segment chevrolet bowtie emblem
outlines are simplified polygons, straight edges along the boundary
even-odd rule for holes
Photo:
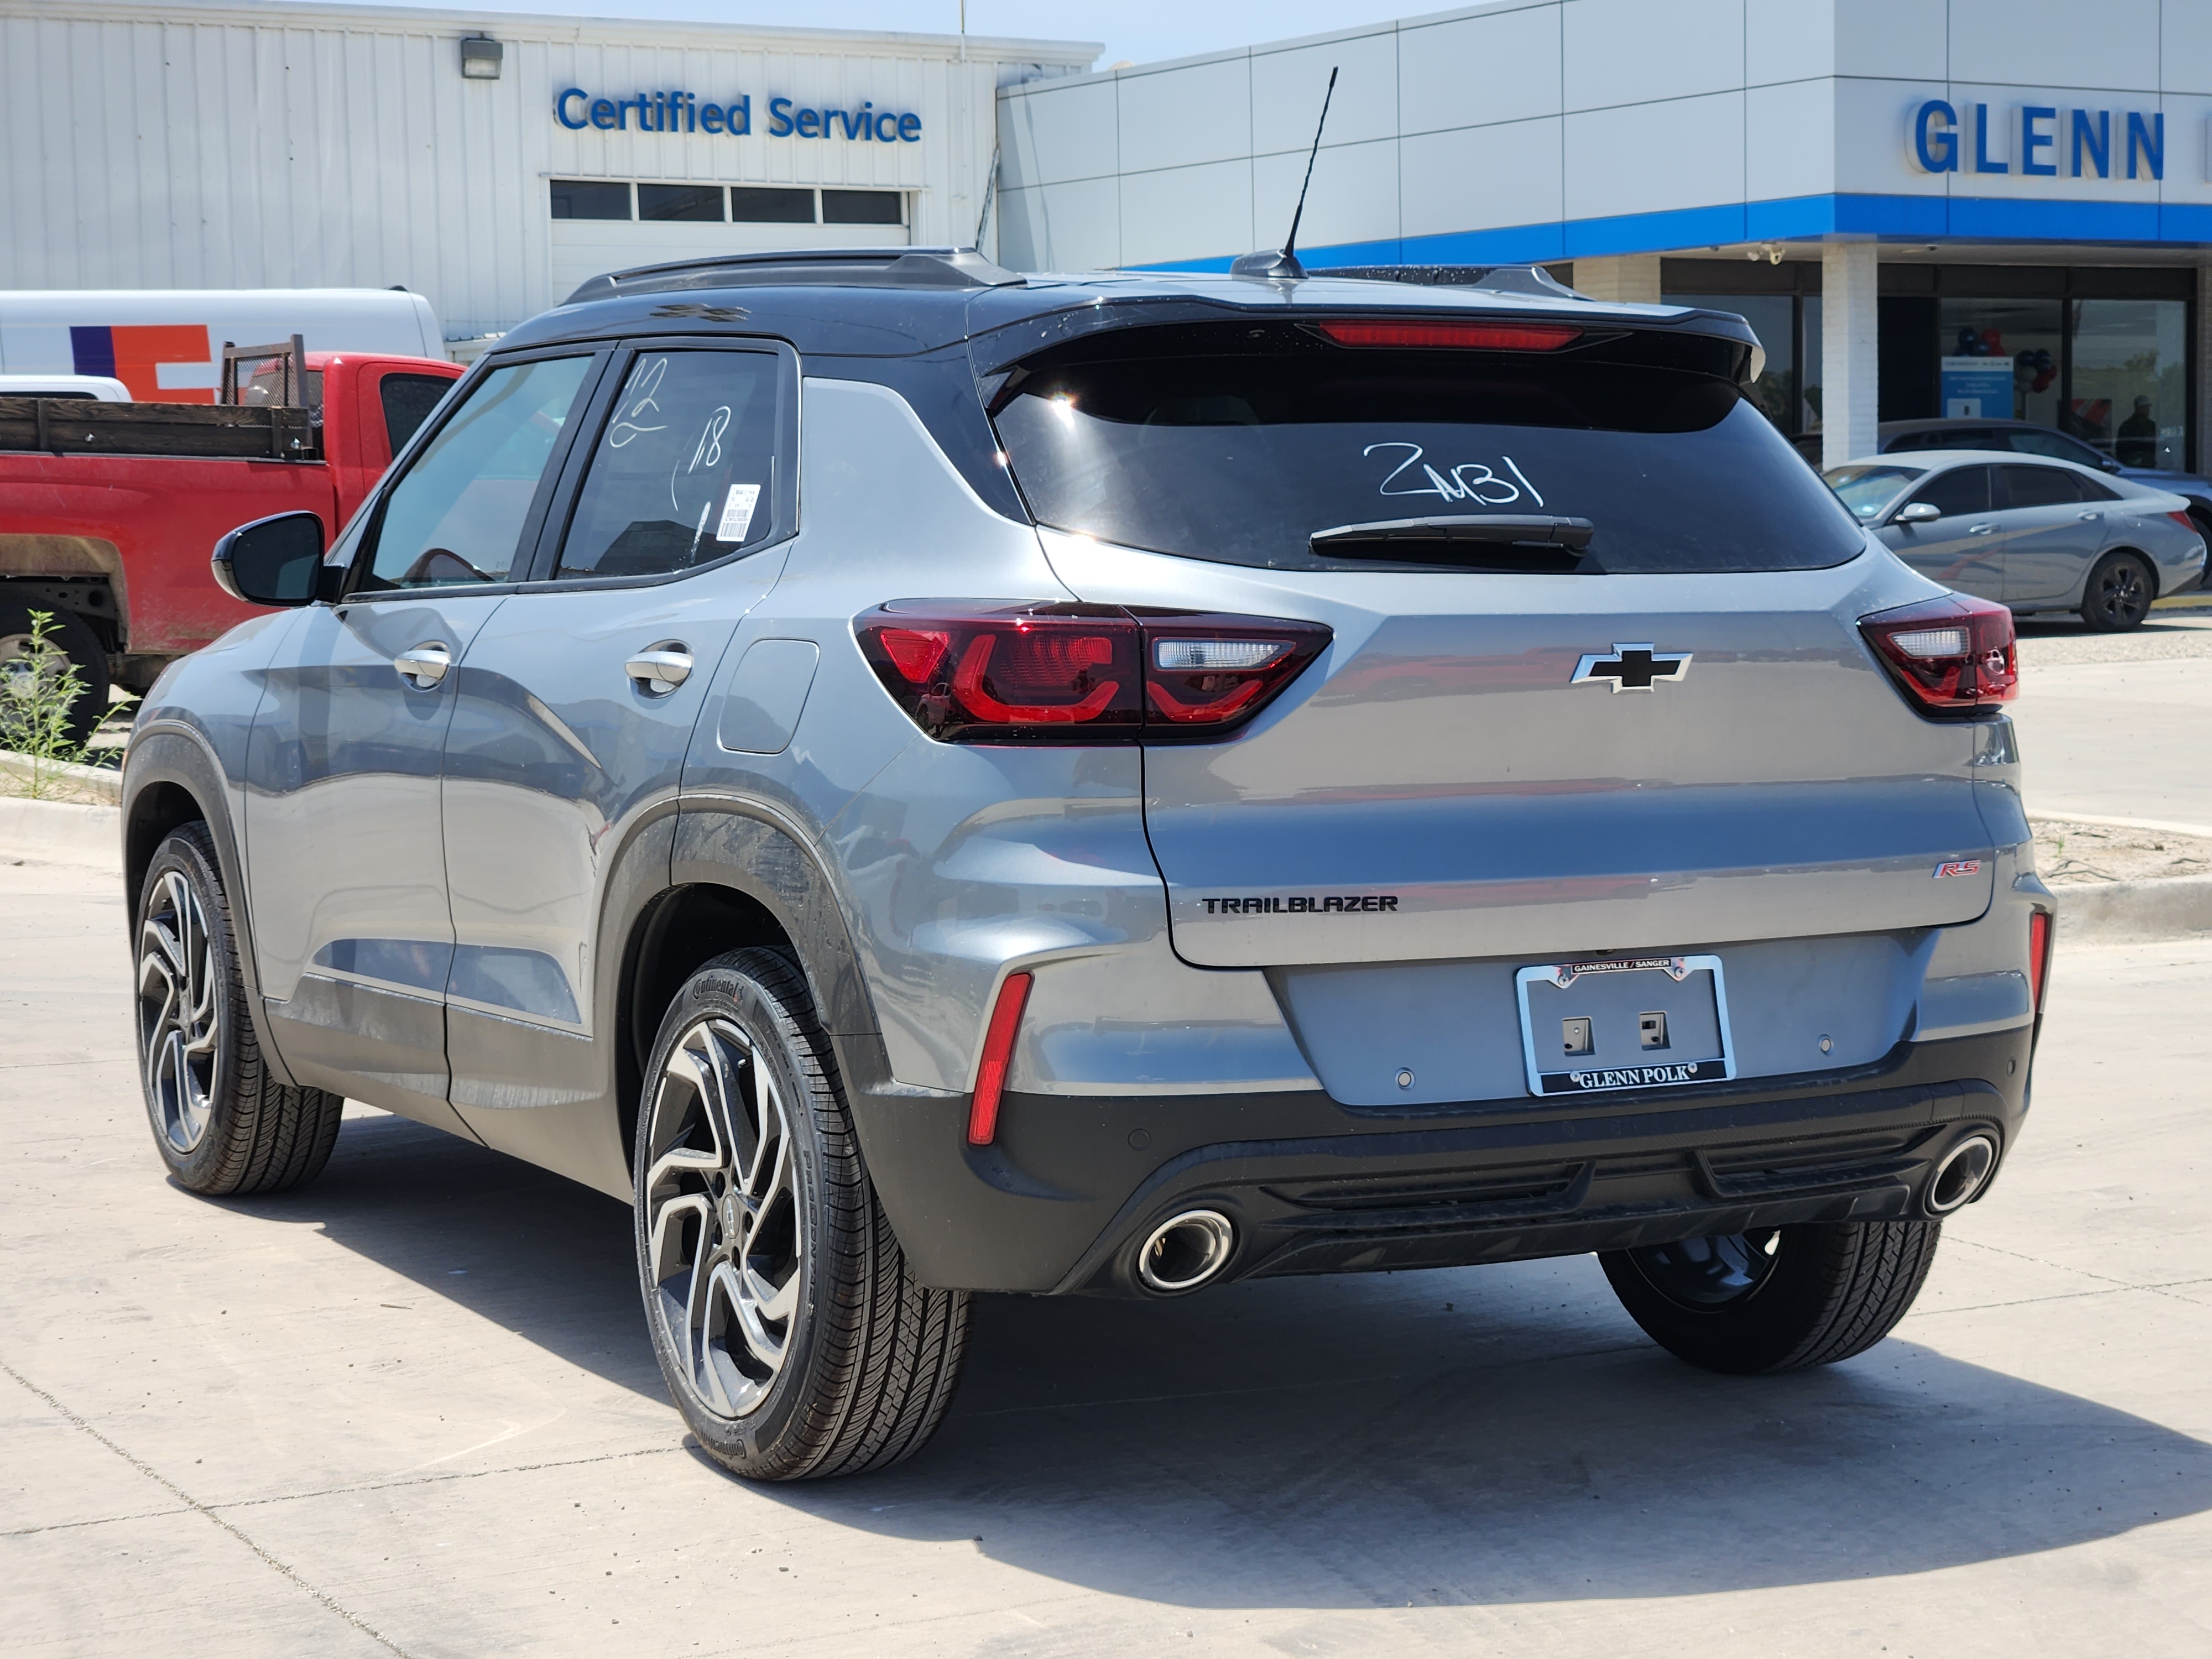
[[[1658,680],[1682,680],[1692,660],[1692,653],[1658,653],[1651,643],[1616,643],[1611,654],[1592,653],[1582,656],[1571,683],[1609,682],[1613,691],[1650,691]]]

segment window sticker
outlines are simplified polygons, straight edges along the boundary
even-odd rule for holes
[[[727,543],[740,543],[745,538],[763,487],[756,483],[730,485],[716,533],[716,540]]]

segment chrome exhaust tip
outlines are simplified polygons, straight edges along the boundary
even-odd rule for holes
[[[1923,1190],[1923,1205],[1930,1217],[1944,1216],[1964,1206],[1984,1188],[1997,1162],[1997,1146],[1990,1133],[1977,1133],[1965,1137],[1948,1150],[1935,1167]]]
[[[1200,1209],[1180,1213],[1162,1224],[1146,1239],[1137,1255],[1138,1277],[1146,1289],[1163,1295],[1190,1291],[1210,1281],[1227,1263],[1234,1249],[1235,1230],[1228,1218],[1216,1211]]]

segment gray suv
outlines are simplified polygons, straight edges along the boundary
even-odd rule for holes
[[[2008,613],[1936,586],[1872,541],[1741,393],[1759,349],[1735,316],[1589,301],[1525,270],[1470,289],[1238,276],[1015,276],[965,251],[727,258],[605,276],[501,341],[447,396],[342,534],[303,514],[246,526],[216,549],[217,579],[276,610],[170,669],[144,702],[125,764],[124,815],[140,1051],[155,1143],[179,1183],[208,1194],[274,1191],[323,1166],[348,1096],[526,1159],[631,1202],[646,1322],[672,1396],[702,1445],[741,1475],[797,1479],[884,1468],[924,1443],[953,1395],[978,1291],[1169,1297],[1254,1276],[1402,1269],[1595,1252],[1632,1318],[1685,1360],[1724,1372],[1771,1372],[1842,1359],[1880,1340],[1912,1302],[1947,1214],[1982,1193],[2021,1126],[2051,939],[2002,705],[2017,675]]]

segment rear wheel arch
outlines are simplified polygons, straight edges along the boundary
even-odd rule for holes
[[[695,809],[688,802],[677,824],[669,884],[637,909],[623,940],[614,997],[616,1093],[626,1146],[634,1147],[647,1060],[667,1009],[692,975],[718,956],[744,948],[769,949],[791,960],[800,972],[848,1080],[887,1074],[872,1008],[860,975],[851,934],[820,861],[779,817],[733,803]]]

